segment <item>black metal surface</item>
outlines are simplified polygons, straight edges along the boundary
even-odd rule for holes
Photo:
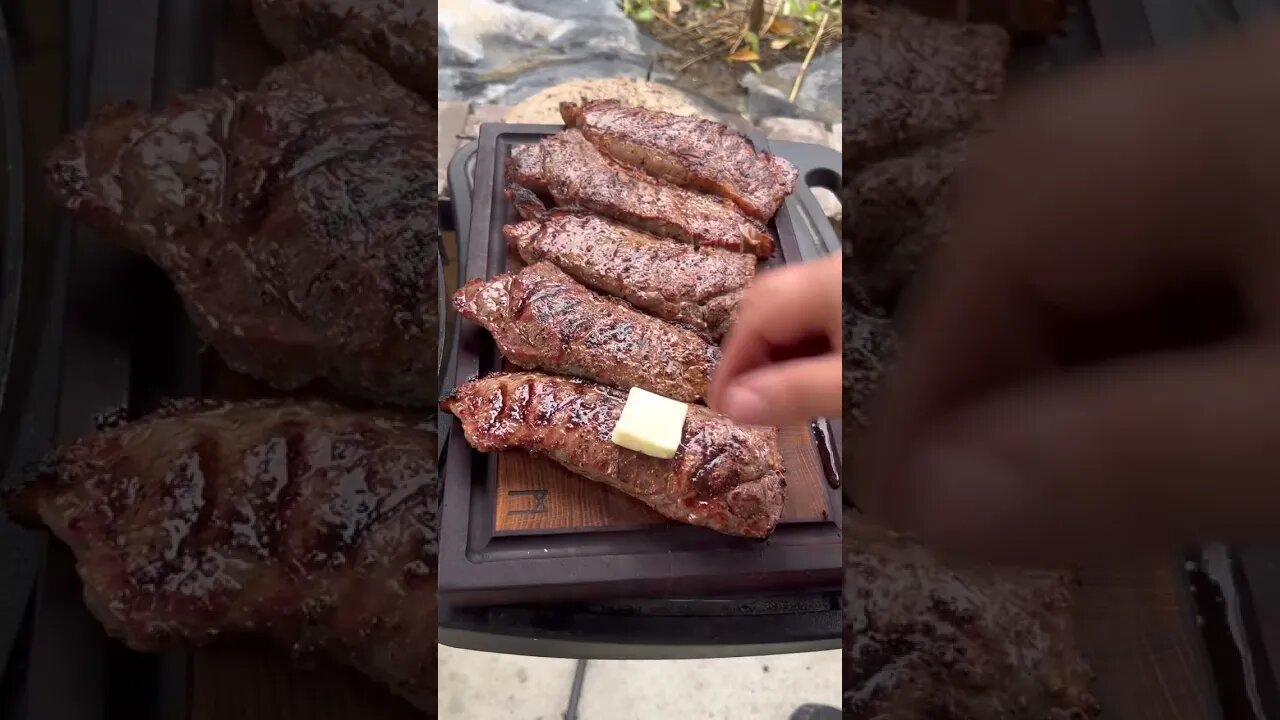
[[[731,656],[838,648],[840,628],[839,590],[830,590],[786,597],[719,599],[661,599],[491,607],[462,607],[440,598],[440,642],[449,645],[487,651],[580,658],[660,658]],[[778,219],[789,235],[796,259],[810,259],[839,248],[839,241],[808,186],[840,187],[839,154],[826,148],[790,143],[770,148],[798,164],[801,192],[810,202],[791,201]],[[485,179],[477,180],[476,142],[461,148],[450,165],[449,186],[455,189],[454,222],[464,256],[469,256],[463,278],[476,274],[475,264],[488,265],[489,252],[468,251],[473,245],[471,215],[481,211],[471,193],[479,182],[490,196],[496,170],[483,161]],[[552,126],[503,126],[501,132],[539,137],[559,128]],[[454,364],[441,389],[454,387],[461,371]],[[446,500],[443,516],[460,511]],[[482,129],[482,139],[496,128]]]
[[[450,263],[456,271],[453,286],[460,287],[466,275],[465,265],[467,240],[469,236],[472,210],[472,191],[474,180],[474,170],[478,144],[472,141],[457,149],[451,159],[447,170],[448,186],[453,190],[447,207],[442,205],[440,211],[442,219],[449,218],[456,242],[448,250],[457,254],[451,264],[446,257],[441,258],[440,266],[443,274]],[[439,377],[444,378],[453,377],[457,354],[452,351],[461,319],[456,313],[448,312],[448,302],[444,295],[445,284],[442,276],[441,293],[442,368]],[[439,438],[447,438],[453,423],[453,415],[441,412],[438,417]],[[443,466],[448,444],[442,441],[439,445],[439,462]]]
[[[0,249],[0,403],[4,399],[17,325],[20,295],[24,240],[23,225],[25,205],[21,119],[13,49],[10,45],[5,17],[0,16],[0,148],[3,171],[0,175],[0,198],[6,216],[0,219],[3,245]]]
[[[442,599],[439,614],[439,642],[444,645],[481,651],[551,657],[587,659],[671,659],[746,656],[835,649],[840,646],[841,592],[831,591],[796,597],[644,600],[489,607],[456,607]]]
[[[149,264],[98,239],[66,218],[55,236],[37,239],[51,250],[42,269],[46,295],[30,309],[40,359],[32,369],[35,381],[21,411],[18,436],[25,455],[89,431],[103,412],[122,407],[137,415],[164,399],[196,390],[195,339],[165,276]],[[135,653],[107,638],[84,604],[71,553],[59,543],[49,544],[26,630],[29,639],[19,660],[23,669],[14,720],[65,720],[178,718],[185,715],[186,657],[179,653],[155,655]],[[94,1],[65,4],[66,127],[77,127],[92,108],[111,101],[133,100],[147,107],[211,80],[212,54],[204,38],[216,24],[221,3],[187,0],[129,0],[100,5]],[[29,423],[48,428],[43,439],[25,432]],[[43,194],[43,180],[34,172],[29,187]]]
[[[25,239],[23,222],[25,211],[23,152],[21,121],[15,63],[16,51],[10,44],[7,17],[0,16],[0,157],[4,169],[0,176],[0,205],[5,215],[0,221],[0,329],[0,407],[11,408],[21,403],[23,387],[9,388],[18,331]],[[39,542],[5,520],[0,518],[0,570],[5,574],[0,586],[0,678],[6,678],[9,657],[21,630],[38,562]],[[6,432],[1,457],[7,457],[16,449],[10,446],[12,440]]]

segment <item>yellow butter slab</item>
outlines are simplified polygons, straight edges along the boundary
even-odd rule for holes
[[[686,403],[675,400],[638,388],[632,388],[619,420],[613,431],[612,441],[619,446],[654,457],[665,459],[674,458],[679,448],[688,407]]]

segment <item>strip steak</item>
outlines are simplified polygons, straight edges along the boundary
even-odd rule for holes
[[[567,126],[579,129],[585,138],[616,160],[642,170],[656,178],[697,191],[712,193],[731,200],[748,215],[765,222],[772,218],[785,198],[794,190],[797,170],[791,163],[770,153],[758,151],[746,136],[714,121],[630,106],[613,99],[560,104],[560,112]]]
[[[453,298],[454,307],[462,316],[487,328],[505,357],[522,368],[569,374],[624,389],[636,387],[690,403],[704,397],[719,356],[719,349],[691,331],[644,314],[618,299],[594,293],[551,263],[541,262],[516,273],[507,273],[487,280],[473,279],[460,288]]]
[[[610,438],[626,401],[626,393],[578,380],[530,373],[498,373],[463,384],[440,406],[460,419],[468,443],[481,452],[518,449],[545,455],[573,472],[637,498],[667,518],[733,535],[766,538],[777,524],[784,502],[784,471],[775,428],[738,425],[704,407],[690,405],[679,454],[670,460],[651,457],[615,445]]]
[[[536,143],[523,145],[514,149],[507,163],[507,180],[551,199],[557,206],[587,210],[618,220],[660,236],[673,238],[700,247],[716,247],[768,257],[774,253],[775,241],[761,222],[746,215],[728,200],[687,190],[621,164],[603,154],[576,129],[569,129]]]
[[[199,334],[232,368],[289,391],[322,379],[346,394],[392,403],[432,404],[436,401],[439,307],[435,105],[396,85],[385,71],[351,50],[334,50],[271,70],[252,93],[223,84],[182,96],[161,111],[149,113],[129,104],[108,106],[58,145],[45,167],[55,199],[89,227],[152,260],[169,275]]]
[[[360,669],[432,714],[436,707],[436,568],[439,549],[435,424],[416,425],[385,413],[357,413],[326,405],[263,401],[243,403],[193,402],[178,405],[129,424],[103,430],[58,449],[32,481],[3,498],[6,511],[21,522],[47,525],[75,554],[87,605],[111,635],[138,651],[155,652],[242,636],[267,637],[297,653],[323,652]]]
[[[509,243],[529,265],[548,260],[585,285],[627,300],[630,304],[654,316],[688,327],[715,343],[727,333],[742,294],[756,273],[756,259],[749,255],[713,248],[694,248],[686,244],[662,239],[594,214],[578,211],[554,210],[519,223],[504,226],[503,233]]]

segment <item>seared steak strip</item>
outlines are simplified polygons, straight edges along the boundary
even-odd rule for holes
[[[296,652],[321,651],[357,667],[430,713],[436,709],[436,563],[439,548],[435,425],[415,425],[386,414],[352,412],[325,405],[264,401],[247,403],[191,403],[91,435],[58,449],[32,481],[3,499],[10,515],[28,524],[44,523],[74,551],[88,606],[110,634],[136,650],[149,652],[209,643],[228,636],[265,636]]]
[[[769,257],[774,253],[774,240],[762,223],[745,215],[732,203],[724,199],[691,191],[651,177],[640,171],[621,164],[603,154],[576,129],[569,129],[539,142],[516,147],[507,163],[508,180],[552,199],[559,206],[581,208],[613,218],[664,237],[669,237],[698,246],[717,247]]]
[[[946,137],[982,121],[1004,86],[1006,60],[1010,50],[1007,32],[996,26],[968,24],[926,18],[896,4],[856,3],[844,14],[843,59],[845,124],[844,131],[844,159],[847,177],[868,162]]]
[[[750,216],[765,222],[772,218],[785,198],[794,190],[797,170],[790,162],[769,153],[758,151],[746,136],[714,121],[629,106],[616,99],[560,104],[560,112],[567,126],[579,128],[585,138],[616,160],[640,169],[655,177],[689,189],[717,194],[730,200]]]
[[[1098,716],[1100,708],[1088,689],[1091,674],[1070,631],[1072,577],[1061,573],[1008,570],[947,564],[911,539],[882,530],[850,510],[844,513],[845,576],[844,599],[844,717],[859,720],[920,720],[928,717],[961,720],[1087,720]]]
[[[580,211],[553,210],[533,219],[503,227],[503,235],[529,265],[549,260],[584,285],[620,297],[649,314],[689,327],[714,343],[726,335],[742,293],[756,272],[756,259],[749,255],[713,248],[696,249],[688,245],[659,238],[593,214]]]
[[[54,197],[81,221],[156,263],[169,275],[199,333],[232,368],[288,390],[324,379],[343,392],[392,403],[435,404],[439,308],[435,106],[393,83],[387,73],[352,50],[334,50],[271,70],[253,93],[222,85],[185,95],[160,112],[150,113],[128,104],[107,107],[59,144],[46,166]]]
[[[705,397],[720,351],[693,332],[639,312],[621,300],[592,292],[554,265],[543,261],[516,273],[503,274],[487,280],[472,279],[454,294],[453,305],[464,317],[485,327],[494,337],[504,356],[519,366],[578,376],[624,389],[636,387],[690,403]]]
[[[571,471],[637,498],[664,516],[680,522],[707,527],[726,534],[763,538],[771,533],[779,520],[784,500],[784,471],[775,428],[740,426],[702,406],[689,406],[680,452],[671,460],[654,458],[615,445],[610,438],[626,400],[626,393],[577,380],[529,373],[501,374],[476,379],[461,386],[440,406],[458,417],[468,442],[483,453],[517,448],[545,455]]]
[[[353,47],[389,71],[399,83],[420,93],[434,104],[437,93],[437,2],[425,0],[252,0],[255,14],[266,39],[289,59],[300,59],[314,50],[340,45]]]

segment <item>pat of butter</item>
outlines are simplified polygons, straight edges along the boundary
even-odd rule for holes
[[[668,459],[675,457],[680,444],[688,407],[685,403],[634,387],[630,391],[619,420],[613,430],[612,441],[619,446],[657,458]]]

